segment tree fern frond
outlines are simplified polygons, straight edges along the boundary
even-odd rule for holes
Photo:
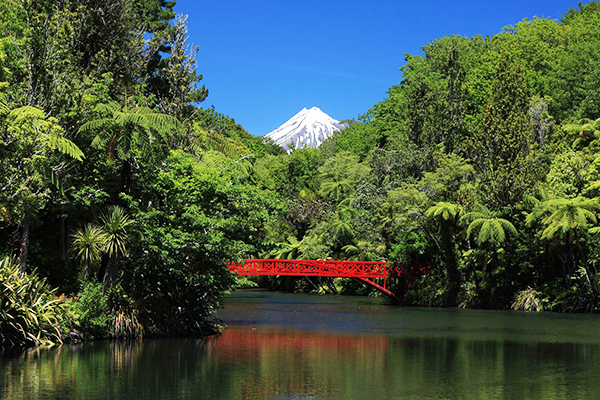
[[[591,228],[587,231],[591,234],[596,234],[600,233],[600,227],[594,227],[592,228]]]
[[[0,93],[0,115],[5,115],[9,114],[10,110],[10,109],[7,103],[7,98],[5,93]]]
[[[59,178],[55,171],[49,166],[46,166],[42,168],[42,172],[49,178],[53,186],[58,190],[60,194],[64,196],[64,190]]]
[[[497,221],[500,225],[503,230],[508,232],[514,235],[517,235],[518,232],[517,231],[513,224],[510,222],[508,220],[499,218]]]
[[[104,148],[107,144],[112,135],[96,135],[92,141],[91,144],[92,147],[99,148],[99,149]]]
[[[25,106],[14,109],[8,113],[8,118],[17,123],[21,122],[22,120],[33,119],[45,119],[46,117],[45,113],[41,110],[35,107],[31,106]]]
[[[478,230],[484,222],[484,220],[482,219],[476,219],[470,223],[467,229],[467,237],[470,239],[474,231]]]
[[[51,147],[57,149],[61,152],[79,161],[82,161],[84,157],[84,154],[75,143],[61,136],[53,135],[47,135],[46,139]]]
[[[79,132],[86,133],[90,132],[93,133],[98,133],[101,131],[112,130],[114,127],[114,120],[111,118],[103,118],[94,120],[85,123],[79,128]]]
[[[600,189],[600,180],[599,180],[591,182],[591,183],[588,187],[584,189],[583,193],[587,195],[588,194],[596,190]]]

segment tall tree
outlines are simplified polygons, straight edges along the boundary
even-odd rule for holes
[[[30,236],[30,225],[38,216],[38,212],[44,208],[53,187],[61,189],[62,185],[59,178],[67,165],[54,158],[54,153],[59,152],[79,161],[83,160],[84,154],[73,142],[64,137],[64,130],[58,125],[58,121],[54,118],[46,116],[42,110],[29,106],[24,106],[10,111],[6,117],[4,129],[0,129],[0,155],[4,161],[0,166],[0,174],[3,183],[0,187],[0,202],[3,206],[5,211],[4,219],[19,225],[22,230],[21,240],[20,259],[22,269],[26,271]]]
[[[535,166],[534,159],[528,157],[533,133],[528,114],[529,100],[522,67],[510,54],[500,54],[497,68],[497,77],[494,81],[489,96],[489,102],[485,105],[481,121],[469,144],[469,154],[472,158],[480,180],[479,190],[486,204],[492,207],[504,207],[514,204],[521,199],[524,192],[531,184],[531,180],[535,178],[531,171]]]
[[[81,126],[80,132],[97,133],[91,145],[106,149],[108,163],[113,162],[116,155],[121,161],[121,192],[129,189],[131,174],[131,161],[134,148],[138,148],[149,155],[152,149],[151,145],[157,138],[167,144],[167,135],[172,131],[179,128],[179,120],[169,115],[157,112],[147,107],[134,107],[122,106],[115,102],[105,104],[98,104],[95,110],[100,117],[87,122]]]
[[[438,223],[438,231],[441,241],[441,247],[448,278],[448,283],[447,304],[450,306],[456,306],[458,293],[460,285],[460,274],[458,268],[455,235],[462,212],[462,207],[458,205],[446,202],[439,202],[426,211],[425,215]]]
[[[527,217],[526,221],[530,226],[538,222],[542,225],[541,239],[551,242],[556,241],[563,243],[566,249],[565,256],[559,256],[562,261],[564,280],[566,287],[569,287],[569,276],[575,272],[579,264],[583,267],[590,282],[593,299],[592,307],[596,307],[598,300],[598,289],[594,277],[596,272],[591,270],[588,260],[588,247],[584,244],[589,243],[589,231],[597,222],[596,214],[600,209],[600,204],[597,198],[591,199],[578,197],[571,199],[553,199],[540,202]]]
[[[460,220],[462,223],[467,225],[467,237],[474,240],[477,246],[483,251],[482,280],[483,285],[481,292],[483,299],[483,304],[487,306],[491,305],[492,297],[492,292],[496,289],[493,278],[494,272],[493,268],[501,266],[498,259],[499,254],[507,240],[508,234],[515,236],[517,235],[517,230],[511,222],[501,217],[503,213],[499,211],[491,211],[486,206],[479,205],[476,210],[465,214]],[[477,277],[475,276],[475,283],[477,284]]]

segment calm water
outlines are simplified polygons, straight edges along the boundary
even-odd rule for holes
[[[378,299],[240,291],[229,297],[219,316],[231,326],[222,336],[206,340],[149,340],[133,343],[89,343],[49,350],[35,350],[14,359],[0,359],[0,399],[382,399],[600,399],[600,317],[588,315],[534,314],[511,312],[406,308],[390,307]]]

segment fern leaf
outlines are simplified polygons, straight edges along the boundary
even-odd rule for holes
[[[47,139],[51,147],[58,149],[61,152],[79,161],[82,161],[84,157],[84,153],[79,149],[77,145],[68,139],[61,136],[53,135],[49,135]]]

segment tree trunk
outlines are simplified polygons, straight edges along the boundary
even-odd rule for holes
[[[83,278],[84,282],[88,280],[89,276],[89,264],[90,264],[88,259],[86,258],[84,262]]]
[[[460,275],[458,269],[454,248],[454,243],[449,234],[445,234],[443,239],[444,243],[444,253],[448,279],[448,285],[447,306],[454,307],[457,305],[457,300],[460,283]]]
[[[127,160],[123,160],[122,164],[121,173],[121,192],[126,193],[129,191],[131,183],[131,163]]]
[[[66,218],[62,216],[61,221],[61,244],[62,256],[63,260],[66,260],[66,248],[67,244],[66,225]]]
[[[581,245],[578,242],[578,249],[580,253],[582,260],[583,266],[586,272],[587,277],[592,293],[592,297],[591,312],[595,312],[597,308],[598,302],[598,290],[596,285],[595,276],[590,270],[587,259],[587,257]]]
[[[117,273],[118,264],[118,260],[113,257],[110,257],[104,274],[103,281],[103,291],[105,292],[107,288],[111,286],[115,280]]]
[[[23,226],[22,240],[21,241],[20,258],[21,268],[22,272],[26,272],[27,268],[27,262],[29,246],[30,234],[30,227],[29,223],[25,223]]]

